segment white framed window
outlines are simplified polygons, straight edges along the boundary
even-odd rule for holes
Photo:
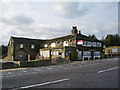
[[[19,56],[22,57],[22,55]]]
[[[56,43],[52,43],[51,46],[52,47],[56,47]]]
[[[91,56],[91,51],[83,51],[83,56]]]
[[[48,47],[47,43],[46,45],[45,43],[44,47]]]
[[[43,57],[49,57],[49,55],[50,51],[48,50],[44,51],[40,51],[40,55]]]
[[[34,45],[31,45],[31,48],[34,49]]]
[[[83,45],[81,46],[87,46],[87,41],[83,41]]]
[[[11,41],[11,39],[9,44],[11,45],[12,44]]]
[[[100,56],[100,51],[94,51],[94,56]]]
[[[68,41],[64,41],[63,44],[63,46],[68,46]]]
[[[24,47],[23,44],[20,44],[20,48],[23,48]]]
[[[98,42],[97,45],[97,47],[101,47],[102,45],[102,44]]]
[[[92,46],[95,47],[96,47],[96,42],[92,42]]]

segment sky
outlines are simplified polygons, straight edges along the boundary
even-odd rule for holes
[[[86,35],[90,35],[95,34],[99,40],[100,39],[103,37],[106,37],[107,34],[114,34],[118,33],[118,3],[116,2],[2,2],[4,3],[0,4],[0,16],[1,20],[0,25],[0,45],[2,44],[7,45],[10,38],[10,36],[23,37],[29,38],[44,39],[49,39],[63,36],[71,34],[72,25],[73,26],[77,26],[78,30],[80,30],[82,34]]]

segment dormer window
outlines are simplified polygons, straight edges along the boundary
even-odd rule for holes
[[[20,48],[23,48],[23,44],[20,44]]]
[[[68,41],[64,41],[63,44],[63,46],[68,46]]]
[[[56,43],[52,43],[51,46],[52,47],[56,47]]]
[[[47,43],[46,45],[45,43],[44,47],[48,47]]]
[[[31,48],[34,49],[34,45],[31,45]]]

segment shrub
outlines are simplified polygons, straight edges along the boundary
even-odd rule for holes
[[[78,53],[77,52],[73,52],[72,54],[73,56],[72,60],[76,61],[77,59],[78,61]]]

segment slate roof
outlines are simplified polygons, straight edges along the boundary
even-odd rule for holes
[[[77,38],[75,39],[80,40],[80,39],[83,40],[92,41],[99,42],[103,42],[101,41],[100,40],[91,38],[82,34],[77,34]]]
[[[15,37],[11,36],[12,39],[17,43],[21,43],[34,44],[38,44],[39,46],[39,44],[44,42],[48,40],[36,39],[27,38],[19,37]]]
[[[54,38],[50,40],[48,40],[48,42],[52,42],[59,41],[63,41],[67,39],[76,38],[76,35],[68,35],[66,36]]]
[[[45,42],[48,43],[59,41],[63,41],[69,39],[74,38],[78,40],[82,39],[81,40],[93,41],[98,42],[102,42],[102,41],[95,39],[89,38],[89,37],[82,34],[78,34],[72,35],[73,34],[65,36],[64,36],[51,39],[44,40],[42,39],[33,39],[29,38],[17,37],[11,37],[15,42],[22,43],[36,44],[38,44],[38,45]]]
[[[69,35],[61,37],[50,39],[52,40],[48,40],[48,42],[63,41],[67,39],[76,38],[74,39],[81,40],[79,39],[83,40],[92,41],[99,42],[103,42],[97,39],[93,39],[89,37],[82,34],[78,34],[76,35]]]

